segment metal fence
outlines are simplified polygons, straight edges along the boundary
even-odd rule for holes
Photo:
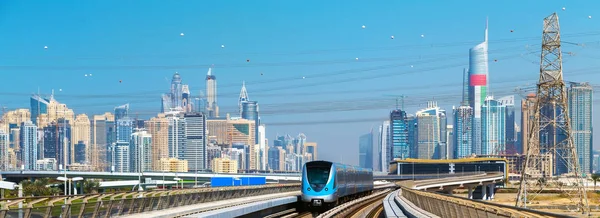
[[[284,192],[297,191],[301,185],[297,184],[279,184],[277,185],[272,185],[241,187],[215,188],[207,188],[157,191],[145,192],[132,192],[109,194],[99,194],[68,196],[40,197],[5,199],[0,200],[0,218],[28,218],[32,217],[36,218],[63,217],[92,218],[111,217],[165,209],[214,201]]]
[[[499,217],[569,217],[567,216],[545,212],[491,203],[443,195],[429,192],[413,190],[406,188],[402,188],[400,195],[405,199],[411,202],[418,207],[424,210],[441,217],[487,217],[492,218]]]

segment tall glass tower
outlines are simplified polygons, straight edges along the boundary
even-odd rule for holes
[[[21,162],[25,170],[34,170],[36,161],[38,157],[38,149],[37,126],[32,123],[30,120],[21,124],[20,131],[20,138],[21,158]]]
[[[391,150],[388,154],[388,163],[396,158],[404,159],[410,157],[410,148],[408,138],[408,133],[407,116],[405,111],[399,110],[393,110],[390,114],[390,139],[388,143],[392,144],[391,145]]]
[[[593,102],[593,87],[588,83],[572,83],[568,90],[569,112],[570,113],[572,134],[573,139],[577,152],[579,167],[582,173],[588,174],[592,172],[592,140],[593,118],[592,116],[593,112],[592,108]]]
[[[373,133],[372,131],[367,134],[365,134],[359,137],[359,166],[365,168],[373,168],[372,162],[373,163],[372,157],[373,159]]]
[[[487,96],[488,82],[489,84],[488,77],[489,72],[488,69],[488,33],[487,20],[484,36],[484,41],[469,50],[469,104],[474,110],[473,117],[474,115],[472,130],[473,150],[475,154],[482,154],[482,138],[481,107]]]
[[[494,101],[492,97],[488,97],[484,103],[482,107],[482,149],[481,153],[484,155],[496,155],[505,153],[506,143],[506,106],[495,100]]]
[[[33,123],[37,125],[37,119],[40,114],[44,114],[48,113],[47,108],[49,103],[49,99],[45,99],[43,98],[39,95],[33,95],[30,100],[31,114],[31,119]]]

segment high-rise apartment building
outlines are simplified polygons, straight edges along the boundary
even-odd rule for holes
[[[371,130],[372,131],[359,137],[359,166],[365,168],[373,168],[372,163],[373,163],[372,159],[373,155],[373,131]]]
[[[0,170],[5,171],[7,171],[9,168],[9,135],[3,130],[0,129]]]
[[[379,140],[378,140],[380,148],[380,152],[379,157],[381,161],[380,166],[381,171],[383,172],[387,172],[388,170],[388,166],[391,161],[389,154],[391,150],[390,144],[389,141],[391,137],[390,136],[390,121],[386,120],[379,126],[379,130],[378,134]]]
[[[152,163],[152,156],[153,158],[152,151],[153,151],[152,146],[152,135],[145,131],[138,131],[131,134],[131,139],[129,152],[130,154],[130,163],[131,169],[130,167],[131,172],[145,172],[152,171],[153,168]]]
[[[588,174],[592,172],[592,160],[593,152],[592,154],[593,122],[593,87],[588,83],[571,83],[571,84],[568,90],[568,98],[569,114],[571,122],[571,132],[573,140],[577,153],[577,157],[579,165],[580,173]]]
[[[43,150],[44,154],[44,158],[53,158],[57,160],[57,164],[64,168],[73,161],[70,159],[71,155],[70,142],[72,130],[69,121],[63,118],[60,118],[56,121],[54,121],[44,128],[44,141],[43,139],[44,146]]]
[[[472,144],[472,127],[473,109],[469,106],[464,105],[454,109],[454,123],[453,127],[454,133],[454,158],[462,158],[470,156],[474,152]]]
[[[217,83],[216,76],[212,74],[212,68],[209,68],[206,78],[206,89],[207,109],[208,117],[211,118],[215,117],[219,117],[219,108],[217,104]]]
[[[132,167],[131,169],[130,149],[129,142],[117,142],[115,146],[113,147],[114,151],[112,152],[113,156],[113,162],[112,160],[113,166],[112,168],[111,166],[111,171],[123,173],[127,172],[131,172]]]
[[[495,155],[504,154],[506,146],[506,106],[495,100],[490,96],[488,96],[485,101],[482,107],[481,121],[482,125],[482,149],[481,151],[482,155]]]
[[[488,78],[489,78],[488,59],[488,33],[487,20],[484,36],[484,41],[469,50],[469,68],[468,72],[469,76],[469,104],[474,111],[473,116],[472,139],[473,141],[474,153],[481,154],[482,140],[481,108],[487,96],[487,88],[489,83]]]
[[[108,136],[113,133],[110,131],[114,130],[114,115],[108,112],[102,115],[94,115],[90,123],[90,140],[88,148],[89,152],[89,161],[95,172],[96,171],[105,171],[111,165],[109,160],[110,156],[108,154],[110,150],[111,144],[108,139]]]
[[[439,159],[446,156],[445,149],[445,144],[446,120],[445,111],[439,108],[436,102],[428,102],[428,107],[419,111],[416,113],[417,121],[417,157],[420,159]]]
[[[157,116],[145,121],[145,127],[148,132],[152,137],[152,157],[153,169],[157,170],[161,169],[160,160],[164,158],[169,158],[169,142],[168,138],[169,134],[169,122],[164,114],[158,114]]]
[[[166,117],[169,123],[168,138],[168,144],[169,158],[175,158],[183,160],[184,159],[183,155],[184,153],[179,151],[185,150],[186,146],[187,139],[186,134],[186,126],[187,128],[186,120],[180,112],[166,112]]]
[[[207,169],[207,152],[206,123],[206,116],[201,113],[187,113],[183,116],[186,121],[186,148],[178,151],[183,153],[183,159],[188,161],[189,170],[194,171],[202,170]]]
[[[22,169],[29,170],[34,170],[36,162],[38,158],[38,147],[37,130],[37,126],[30,121],[26,121],[21,124],[20,133],[20,151],[21,156],[20,160],[21,160]]]
[[[83,164],[87,164],[91,163],[91,157],[93,153],[97,153],[97,151],[93,151],[90,149],[91,129],[91,122],[86,114],[80,114],[76,116],[76,117],[73,123],[72,129],[71,148],[71,160],[75,160],[74,156],[77,152],[74,152],[76,144],[81,143],[85,145],[84,155],[84,161],[79,163]]]

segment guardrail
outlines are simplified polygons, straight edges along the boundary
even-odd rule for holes
[[[422,191],[413,190],[403,187],[401,189],[400,195],[418,207],[437,216],[444,217],[570,217],[568,216],[540,211],[538,211],[522,208],[503,205],[480,201],[476,201],[468,199],[444,195]]]
[[[94,218],[101,217],[111,217],[165,209],[170,208],[214,201],[243,197],[294,191],[299,190],[300,184],[279,184],[273,185],[239,187],[217,188],[208,188],[173,190],[156,191],[146,192],[133,192],[110,194],[97,194],[70,196],[36,197],[5,199],[0,200],[0,218],[15,217],[29,218],[33,216],[38,217],[90,217]],[[18,205],[22,205],[21,209]]]

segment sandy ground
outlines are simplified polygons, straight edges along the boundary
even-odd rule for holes
[[[572,205],[574,204],[570,199],[559,196],[559,194],[539,194],[534,198],[532,202],[532,206],[537,206]],[[495,198],[491,202],[507,205],[514,206],[516,199],[516,193],[496,193]],[[596,193],[591,192],[588,194],[589,204],[591,206],[596,206],[600,204],[600,195]],[[565,214],[578,217],[589,217],[583,215],[576,212],[561,210],[557,210],[543,209],[546,211],[556,213]],[[592,210],[592,217],[600,217],[600,211],[596,210]],[[459,193],[455,196],[467,197],[467,193]]]

